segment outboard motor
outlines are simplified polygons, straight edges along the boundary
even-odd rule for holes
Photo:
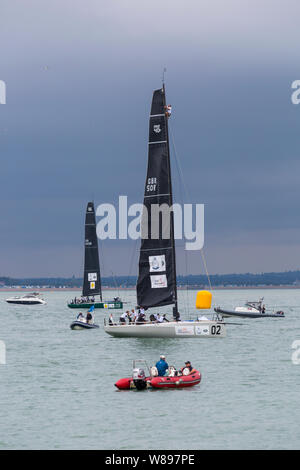
[[[134,370],[133,368],[133,372],[132,376],[134,384],[137,390],[142,390],[146,389],[147,385],[147,383],[145,373],[143,369],[139,368],[135,368]]]

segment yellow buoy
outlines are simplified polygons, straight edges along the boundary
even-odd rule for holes
[[[212,298],[212,293],[208,291],[204,290],[197,292],[196,303],[196,308],[199,309],[209,309],[211,308]]]

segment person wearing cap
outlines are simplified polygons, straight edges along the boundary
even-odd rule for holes
[[[190,361],[187,361],[186,360],[185,365],[181,370],[182,373],[184,369],[188,369],[190,371],[189,373],[191,374],[195,372],[195,370],[192,366]]]
[[[162,355],[161,354],[160,359],[156,364],[156,367],[158,371],[158,376],[163,376],[165,375],[168,368],[169,368],[168,364],[164,355]]]

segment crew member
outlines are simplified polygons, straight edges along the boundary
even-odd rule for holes
[[[172,107],[171,105],[167,105],[166,107],[165,105],[165,114],[167,118],[170,118],[171,117]]]
[[[81,321],[84,317],[82,313],[83,312],[79,312],[79,314],[77,316],[77,320]]]
[[[159,314],[154,315],[156,316],[156,320],[158,323],[162,323],[164,321],[164,317],[158,313]]]
[[[167,361],[166,363],[166,359],[164,355],[162,355],[161,354],[160,359],[156,364],[156,367],[158,371],[158,376],[164,376],[168,368],[169,367]]]
[[[192,366],[190,361],[187,361],[186,360],[185,365],[181,370],[182,373],[184,369],[188,369],[189,370],[189,374],[191,374],[197,371],[192,367]]]
[[[86,317],[87,324],[88,323],[92,323],[93,316],[92,315],[90,311],[88,311]]]
[[[120,322],[124,324],[126,323],[126,319],[128,316],[128,311],[124,312],[120,317]]]

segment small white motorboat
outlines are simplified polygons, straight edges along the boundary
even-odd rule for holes
[[[29,293],[31,294],[26,294],[22,296],[17,296],[6,299],[6,302],[11,304],[28,305],[42,305],[46,304],[46,301],[39,297],[39,293]]]

